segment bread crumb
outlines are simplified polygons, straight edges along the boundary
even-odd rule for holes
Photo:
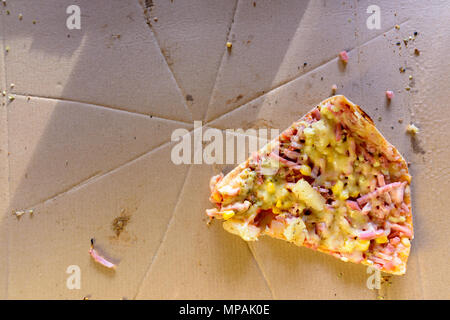
[[[409,124],[406,129],[407,133],[414,135],[418,133],[419,132],[419,128],[413,124]]]

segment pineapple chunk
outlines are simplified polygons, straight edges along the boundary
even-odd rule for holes
[[[325,199],[321,196],[319,192],[312,188],[312,187],[305,179],[300,179],[296,184],[293,189],[294,194],[296,195],[298,199],[303,201],[306,205],[317,211],[323,211],[325,203]]]
[[[305,235],[304,230],[306,230],[306,226],[303,221],[303,220],[299,219],[295,219],[289,223],[286,229],[284,230],[283,234],[286,239],[287,240],[295,243],[298,245],[302,245],[303,242],[305,238]]]

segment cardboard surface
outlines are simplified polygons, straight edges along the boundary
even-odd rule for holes
[[[55,299],[150,299],[374,299],[381,295],[386,299],[450,299],[449,252],[446,247],[450,227],[445,200],[450,197],[449,131],[450,35],[448,31],[450,8],[449,1],[328,1],[324,0],[296,1],[234,0],[156,1],[17,1],[0,6],[0,89],[7,94],[0,96],[0,298]],[[283,129],[331,94],[331,85],[337,84],[338,92],[363,107],[386,138],[395,145],[411,165],[415,235],[406,275],[393,277],[379,291],[366,288],[366,268],[267,237],[250,244],[224,231],[219,221],[207,227],[205,209],[209,207],[209,178],[230,165],[188,164],[175,165],[171,160],[173,130],[183,128],[195,135],[193,120],[201,120],[206,128],[230,129],[269,128]],[[87,252],[93,237],[97,248],[119,263],[115,273],[96,265]],[[66,28],[66,8],[74,3],[81,9],[81,30]],[[66,269],[74,264],[81,269],[81,289],[68,289]],[[381,29],[367,29],[368,6],[380,6]],[[421,129],[415,140],[405,133],[406,124],[413,122]],[[119,234],[113,227],[116,217],[130,218]],[[336,57],[341,50],[349,51],[349,62],[345,68]],[[392,89],[396,96],[388,105],[384,92]],[[403,40],[417,31],[418,35],[405,46]],[[15,211],[34,210],[18,218]],[[231,50],[226,48],[226,41],[232,42]]]

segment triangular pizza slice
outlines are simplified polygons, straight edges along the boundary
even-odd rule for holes
[[[211,178],[211,200],[217,208],[207,210],[207,215],[212,218],[224,219],[223,227],[228,231],[241,237],[247,241],[257,240],[259,236],[266,235],[330,254],[342,260],[376,267],[385,272],[404,275],[413,235],[410,186],[411,178],[405,161],[396,149],[382,136],[366,113],[343,96],[334,96],[325,100],[302,118],[294,123],[279,136],[225,176],[219,175]]]

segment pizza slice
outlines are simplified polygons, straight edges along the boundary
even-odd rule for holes
[[[372,266],[391,274],[404,274],[410,250],[410,242],[413,238],[413,227],[411,211],[410,177],[405,161],[396,149],[383,137],[367,114],[343,96],[334,96],[325,100],[302,118],[294,123],[279,136],[225,176],[219,175],[212,178],[210,183],[211,195],[210,199],[217,207],[206,211],[210,218],[224,219],[223,227],[228,231],[241,237],[247,241],[257,240],[259,236],[266,235],[330,254],[342,260]]]

